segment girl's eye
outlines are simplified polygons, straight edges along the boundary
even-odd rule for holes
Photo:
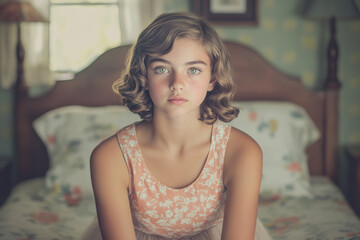
[[[168,69],[167,69],[163,67],[157,67],[155,70],[155,72],[161,74],[168,73]]]
[[[191,68],[189,71],[190,74],[192,74],[196,75],[200,73],[200,70],[196,68]]]

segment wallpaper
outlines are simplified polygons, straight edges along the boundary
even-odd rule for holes
[[[266,59],[280,70],[300,77],[305,85],[313,90],[322,88],[326,74],[326,49],[329,36],[329,26],[327,22],[314,21],[306,19],[296,13],[299,6],[299,0],[259,0],[258,17],[258,26],[214,26],[217,31],[223,39],[231,40],[247,44],[262,54]],[[340,149],[349,144],[360,144],[360,20],[337,20],[337,36],[340,52],[338,64],[338,77],[342,85],[340,96],[340,126],[339,139]],[[13,156],[13,123],[12,92],[0,89],[0,155]],[[177,1],[173,0],[164,0],[164,5],[167,12],[176,11],[191,11],[192,1],[188,0]],[[342,157],[342,168],[346,167],[345,161]]]
[[[258,26],[214,26],[221,38],[247,44],[264,56],[269,62],[283,72],[300,77],[305,86],[315,90],[323,88],[326,77],[327,60],[326,54],[330,31],[328,22],[310,20],[303,17],[298,13],[303,0],[258,0]],[[339,153],[340,157],[339,172],[339,186],[346,195],[348,190],[347,167],[346,155],[344,153],[345,146],[351,144],[360,144],[360,15],[358,20],[338,20],[336,36],[339,48],[338,69],[338,78],[342,85],[339,97],[339,108],[340,114],[339,125]],[[189,11],[192,6],[192,1],[173,1],[167,1],[166,7],[168,11]]]
[[[329,38],[329,22],[309,20],[297,14],[301,1],[297,0],[259,0],[258,17],[258,25],[254,26],[223,26],[213,25],[223,39],[231,40],[244,43],[250,46],[259,52],[272,64],[280,70],[295,76],[299,76],[305,85],[312,89],[321,89],[324,84],[326,76],[326,50]],[[342,146],[351,143],[356,143],[360,144],[360,43],[360,19],[358,20],[337,20],[337,39],[340,51],[340,55],[338,61],[338,78],[342,85],[340,93],[340,137],[339,141]],[[189,11],[192,6],[192,1],[167,1],[166,9],[169,11]]]

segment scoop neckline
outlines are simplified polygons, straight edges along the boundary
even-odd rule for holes
[[[134,133],[135,146],[137,151],[139,152],[140,162],[141,166],[151,178],[152,179],[159,185],[166,188],[167,189],[173,191],[185,191],[193,187],[197,183],[204,173],[203,173],[205,168],[206,168],[209,163],[209,155],[210,157],[212,150],[213,152],[214,136],[216,122],[212,125],[209,151],[208,152],[205,161],[201,170],[197,177],[189,184],[183,187],[179,188],[174,188],[169,186],[162,182],[156,177],[152,173],[147,166],[138,140],[136,130],[136,125],[140,122],[134,122],[132,126]]]

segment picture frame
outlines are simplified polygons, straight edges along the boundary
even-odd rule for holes
[[[257,10],[258,6],[258,0],[193,0],[193,7],[194,13],[201,17],[208,22],[213,23],[219,25],[251,25],[255,26],[258,22]]]

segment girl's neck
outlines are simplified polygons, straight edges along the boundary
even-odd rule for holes
[[[156,144],[160,144],[165,147],[169,149],[182,149],[191,148],[195,144],[199,142],[204,141],[204,139],[210,139],[212,126],[205,123],[201,121],[196,118],[186,118],[164,119],[160,119],[155,117],[149,124],[150,125],[149,138],[152,142]]]

